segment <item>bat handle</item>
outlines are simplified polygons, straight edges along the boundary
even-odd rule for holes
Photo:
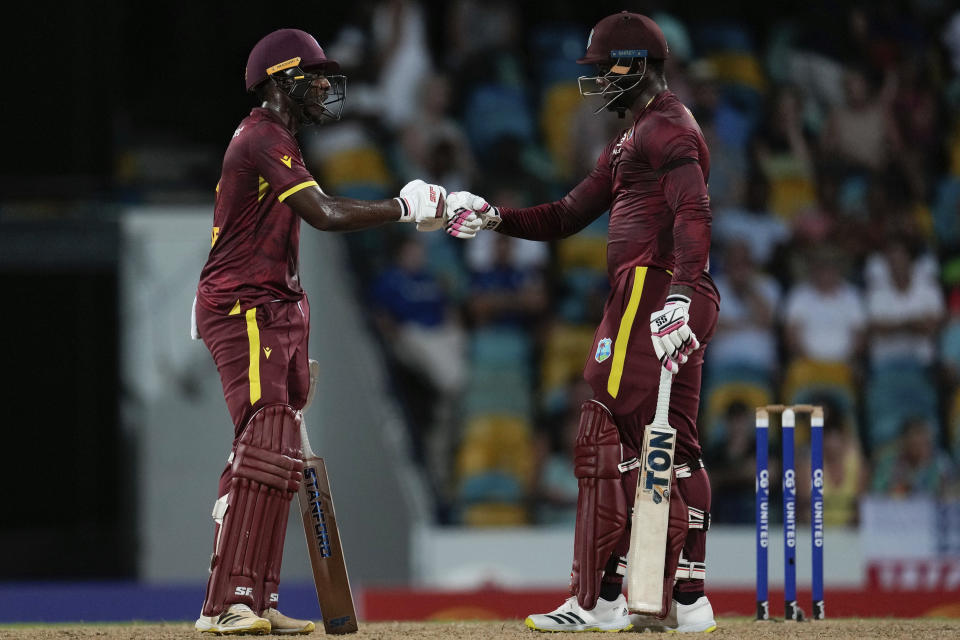
[[[302,453],[304,460],[306,460],[315,456],[310,444],[307,431],[306,424],[301,415],[300,432]]]
[[[652,424],[659,427],[669,426],[668,420],[671,389],[674,374],[661,366],[660,368],[660,378],[659,382],[657,403],[654,418]]]
[[[310,445],[304,417],[307,411],[313,402],[319,375],[319,362],[313,359],[309,359],[310,384],[306,401],[300,412],[301,416],[300,431],[302,452],[304,459],[314,457],[314,453]]]

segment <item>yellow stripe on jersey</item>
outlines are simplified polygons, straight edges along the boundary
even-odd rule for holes
[[[607,390],[610,396],[616,398],[619,390],[631,331],[642,294],[647,267],[635,267],[634,281],[627,307],[625,312],[621,319],[614,347],[613,359],[607,385]]]
[[[238,299],[235,304],[232,308],[228,315],[237,315],[241,313],[241,311],[240,300]]]
[[[219,236],[221,227],[213,226],[211,234],[211,248],[213,247],[217,240]]]
[[[262,176],[258,176],[259,180],[258,187],[258,202],[262,200],[270,188],[269,184]]]
[[[294,186],[284,192],[278,196],[278,201],[282,202],[288,197],[302,190],[311,186],[317,186],[318,188],[318,183],[314,180],[310,180]]]
[[[249,345],[249,371],[248,373],[251,405],[255,404],[261,397],[260,368],[259,364],[260,354],[260,339],[259,330],[256,319],[256,306],[246,311],[246,320]]]

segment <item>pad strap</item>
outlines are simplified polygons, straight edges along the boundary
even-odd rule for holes
[[[688,522],[689,529],[701,529],[705,531],[709,529],[710,521],[710,514],[691,506],[688,506],[689,517]]]
[[[691,477],[693,473],[701,469],[705,468],[702,458],[697,460],[692,462],[678,462],[675,467],[675,471],[677,479],[685,479]]]
[[[676,573],[676,580],[705,580],[705,562],[691,562],[686,559],[681,552]]]

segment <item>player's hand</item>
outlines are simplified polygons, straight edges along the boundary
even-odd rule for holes
[[[676,373],[680,365],[684,364],[688,359],[690,354],[697,350],[700,346],[698,339],[689,326],[689,315],[690,299],[682,295],[674,294],[668,296],[664,308],[652,314],[650,320],[651,336],[655,352],[662,366],[669,371]]]
[[[472,238],[481,230],[493,230],[499,225],[501,218],[498,210],[481,197],[465,191],[451,193],[447,199],[447,216],[446,231],[449,235],[460,238]]]
[[[444,188],[438,185],[430,184],[418,179],[410,182],[401,189],[400,195],[396,200],[400,203],[401,213],[400,222],[416,222],[418,231],[434,231],[443,227],[445,222],[446,202],[446,192]]]

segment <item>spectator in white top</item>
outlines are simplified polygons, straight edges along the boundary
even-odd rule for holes
[[[781,218],[773,214],[769,207],[769,183],[762,174],[757,173],[751,176],[748,182],[745,202],[743,207],[734,206],[715,209],[712,231],[712,238],[719,243],[728,243],[735,240],[746,244],[753,262],[761,267],[767,267],[772,263],[777,251],[790,240],[790,229]],[[713,183],[711,180],[711,202],[713,202],[712,189]],[[723,302],[721,307],[726,303],[726,298],[722,298]],[[715,352],[712,345],[711,353]],[[723,313],[721,309],[721,323]]]
[[[785,337],[787,349],[791,357],[835,362],[842,361],[850,364],[862,351],[866,317],[862,296],[857,289],[843,278],[839,257],[835,251],[823,248],[814,252],[809,263],[809,275],[807,280],[795,286],[788,294],[785,307]]]
[[[872,256],[868,262],[867,312],[869,327],[869,349],[871,364],[875,367],[909,361],[925,366],[932,365],[936,352],[936,336],[944,318],[945,306],[942,293],[935,277],[931,277],[926,261],[913,259],[906,245],[901,241],[895,239],[890,241],[882,253]]]
[[[717,329],[710,347],[710,367],[743,366],[768,374],[775,372],[778,364],[776,334],[774,328],[775,310],[779,308],[781,293],[780,287],[774,278],[758,270],[752,258],[751,249],[745,240],[733,240],[726,247],[721,265],[722,270],[715,280],[722,301]]]

